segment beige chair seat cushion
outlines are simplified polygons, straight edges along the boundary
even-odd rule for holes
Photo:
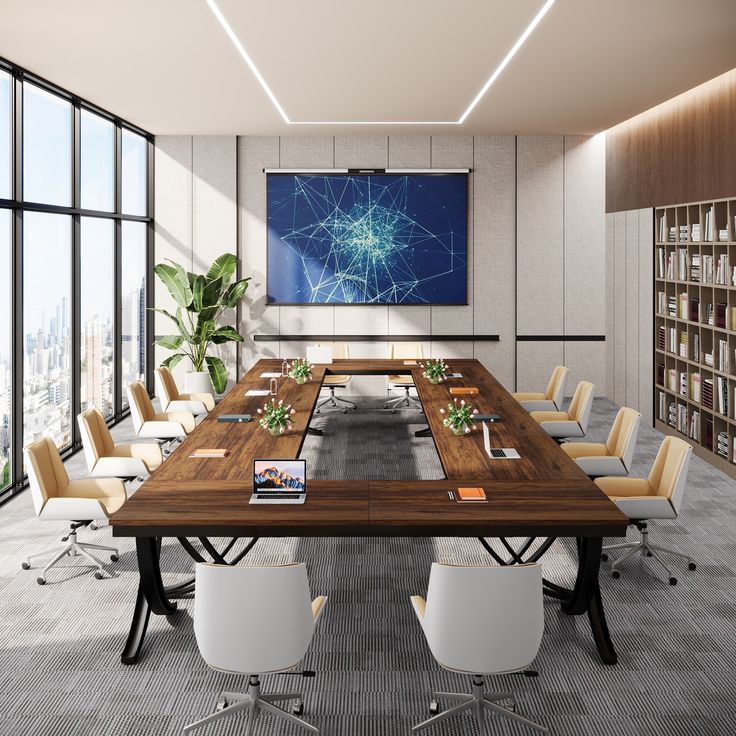
[[[347,375],[326,375],[323,380],[323,385],[330,386],[347,385],[353,376]]]
[[[116,478],[106,478],[94,479],[90,478],[70,481],[68,486],[59,494],[59,498],[72,499],[93,499],[99,501],[104,507],[108,515],[112,514],[123,506],[127,498],[123,482]]]
[[[612,500],[615,501],[620,498],[642,498],[656,496],[656,492],[647,479],[618,477],[604,477],[594,480],[595,484]]]
[[[550,421],[569,421],[570,418],[567,412],[561,411],[535,411],[530,413],[531,417],[540,423]]]
[[[401,386],[414,386],[414,381],[412,375],[388,375],[388,383]]]
[[[513,398],[519,402],[528,401],[542,401],[548,399],[544,393],[536,392],[517,392],[512,394]]]
[[[175,412],[164,412],[155,414],[152,418],[153,421],[174,422],[181,424],[187,434],[191,433],[194,429],[196,425],[194,417],[190,412]]]
[[[110,452],[109,456],[113,457],[130,458],[136,458],[143,461],[149,470],[153,470],[161,465],[162,461],[162,454],[159,446],[153,443],[135,443],[131,444],[124,444],[115,446]]]
[[[178,396],[178,400],[187,401],[198,401],[203,404],[208,412],[213,410],[215,407],[215,401],[213,395],[209,393],[189,393],[187,394],[181,394]]]
[[[605,444],[581,442],[566,442],[559,447],[570,457],[574,459],[585,457],[591,457],[610,456],[609,451]]]

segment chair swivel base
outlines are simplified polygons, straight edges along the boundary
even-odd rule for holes
[[[627,549],[626,553],[612,563],[612,577],[617,580],[620,576],[619,566],[629,558],[640,552],[643,557],[649,557],[664,569],[668,576],[668,580],[671,585],[677,585],[677,579],[662,558],[660,554],[667,554],[687,560],[689,570],[696,570],[696,564],[687,554],[652,544],[648,540],[648,529],[646,523],[642,522],[636,524],[641,533],[641,541],[616,544],[603,546],[602,560],[605,561],[609,558],[605,551]]]
[[[221,701],[222,707],[214,713],[184,727],[184,733],[188,733],[203,726],[226,717],[238,711],[245,711],[247,715],[247,724],[244,731],[244,736],[248,736],[252,733],[255,721],[260,711],[297,725],[301,726],[314,734],[320,734],[319,729],[300,718],[295,714],[301,714],[303,710],[302,695],[295,693],[261,694],[260,689],[260,682],[257,675],[250,675],[247,694],[227,692],[223,692]],[[283,710],[272,703],[286,700],[296,700],[297,704],[292,713]]]
[[[338,408],[338,405],[344,406],[343,413],[347,413],[349,408],[357,409],[357,404],[349,400],[340,397],[335,394],[335,387],[329,387],[330,395],[316,405],[315,413],[320,413],[320,409],[327,404],[329,404],[334,408]]]
[[[413,406],[423,413],[423,407],[420,400],[410,395],[409,391],[409,387],[406,387],[404,396],[388,400],[384,405],[384,409],[390,409],[395,413],[398,408],[403,405],[407,408]]]
[[[515,701],[512,693],[485,693],[483,681],[481,677],[477,675],[473,678],[473,694],[434,692],[430,712],[438,714],[412,727],[412,732],[416,733],[435,724],[468,710],[473,710],[481,734],[487,734],[485,719],[485,712],[489,711],[498,715],[517,721],[543,733],[549,733],[547,728],[521,716],[515,712]],[[438,699],[444,699],[457,702],[457,704],[442,712],[438,712]],[[512,701],[514,711],[499,705],[497,701],[508,701]]]
[[[41,575],[37,579],[38,585],[45,585],[47,572],[67,556],[74,557],[83,557],[97,569],[94,574],[95,578],[100,579],[113,576],[100,560],[92,554],[90,550],[109,552],[111,561],[115,562],[118,558],[118,552],[116,548],[95,544],[78,542],[76,526],[72,526],[70,533],[61,539],[67,544],[36,553],[28,556],[22,564],[22,569],[27,570],[31,568],[31,559],[56,553],[50,563],[44,567]]]

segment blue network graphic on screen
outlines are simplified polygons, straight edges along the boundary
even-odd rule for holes
[[[467,176],[462,174],[414,175],[268,175],[268,303],[305,304],[465,304],[467,299]]]

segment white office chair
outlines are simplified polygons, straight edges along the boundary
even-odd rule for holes
[[[561,411],[564,400],[566,387],[569,374],[569,369],[563,366],[556,366],[553,371],[546,389],[544,393],[526,392],[517,392],[511,395],[528,411]]]
[[[184,728],[185,733],[244,709],[248,714],[246,733],[250,734],[260,711],[305,728],[312,733],[319,734],[319,729],[297,717],[303,710],[302,696],[297,693],[261,694],[259,674],[291,671],[299,666],[311,641],[316,623],[327,600],[323,595],[311,600],[306,568],[303,563],[272,567],[226,566],[197,563],[196,568],[196,590],[194,610],[194,630],[202,658],[216,671],[249,675],[248,694],[226,692],[222,694],[224,708]],[[276,706],[275,702],[297,700],[293,713],[289,713]]]
[[[99,410],[93,408],[79,414],[77,418],[89,474],[93,477],[114,477],[126,480],[145,477],[153,470],[160,466],[163,460],[161,449],[156,443],[132,443],[115,445],[113,438],[103,416]]]
[[[155,376],[156,394],[159,399],[163,411],[179,411],[188,412],[196,416],[205,415],[215,407],[214,396],[209,393],[194,393],[180,394],[173,375],[168,367],[161,366],[154,371]]]
[[[326,374],[323,380],[323,387],[329,390],[329,396],[316,405],[315,413],[320,413],[321,407],[329,403],[332,407],[337,408],[338,404],[344,405],[343,413],[347,413],[348,408],[357,409],[357,405],[352,401],[336,396],[335,391],[338,388],[346,388],[352,379],[350,374],[337,375]],[[343,343],[338,343],[333,346],[333,358],[342,359],[349,359],[349,349],[347,344]],[[319,348],[324,346],[318,343]]]
[[[579,465],[589,477],[608,476],[625,476],[629,474],[637,439],[641,416],[638,412],[630,408],[622,407],[617,414],[605,444],[581,442],[571,442],[562,444],[561,449]]]
[[[419,596],[412,596],[411,601],[433,655],[442,668],[473,675],[473,694],[434,692],[430,712],[437,713],[440,699],[458,703],[412,728],[414,733],[467,710],[473,710],[481,734],[485,733],[484,712],[488,710],[546,733],[548,729],[527,719],[500,705],[498,701],[514,701],[513,695],[507,692],[485,693],[482,675],[518,672],[527,668],[536,656],[541,642],[544,626],[541,564],[534,564],[499,567],[486,566],[476,567],[433,563],[426,601]]]
[[[190,412],[162,412],[156,413],[150,398],[143,384],[139,381],[130,384],[126,389],[134,428],[137,437],[156,439],[161,444],[164,455],[170,452],[173,441],[180,441],[195,428],[195,418]]]
[[[398,398],[388,400],[385,404],[385,408],[391,408],[394,413],[402,404],[408,407],[413,405],[423,411],[421,400],[410,395],[410,389],[415,387],[411,373],[404,375],[389,375],[387,378],[388,390],[399,389],[403,390],[404,395]],[[422,343],[400,342],[390,344],[389,351],[389,359],[419,360],[423,358]]]
[[[50,438],[42,437],[24,449],[30,489],[36,515],[41,520],[61,520],[71,522],[70,531],[63,539],[64,545],[29,555],[22,564],[23,569],[30,569],[33,557],[57,553],[36,581],[41,585],[45,584],[48,571],[64,558],[82,556],[96,567],[95,577],[101,579],[110,574],[105,565],[92,554],[91,550],[109,552],[111,561],[116,562],[119,551],[115,548],[77,541],[77,529],[93,521],[106,519],[123,505],[127,498],[123,482],[115,478],[70,480],[54,443]]]
[[[692,450],[690,444],[683,439],[667,436],[663,440],[648,477],[644,479],[638,478],[604,477],[598,478],[594,481],[641,532],[641,541],[608,545],[603,547],[604,552],[617,549],[629,550],[612,564],[612,577],[620,577],[619,566],[626,560],[640,551],[643,556],[652,558],[667,572],[670,584],[675,585],[678,581],[658,553],[668,554],[687,560],[689,569],[696,570],[696,564],[687,554],[650,543],[648,539],[648,521],[654,519],[676,519],[682,502]],[[601,559],[608,560],[607,553]]]
[[[534,411],[529,415],[536,420],[549,435],[556,439],[560,439],[572,437],[583,437],[586,433],[593,402],[594,393],[596,386],[588,381],[581,381],[576,388],[569,407],[568,411]]]

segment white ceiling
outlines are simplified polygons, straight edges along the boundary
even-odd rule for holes
[[[548,133],[596,133],[736,66],[736,2],[732,0],[558,0],[462,125],[287,125],[209,8],[205,0],[0,0],[0,55],[155,134],[223,134]],[[544,0],[271,0],[217,0],[218,6],[291,121],[456,121],[543,5]]]

